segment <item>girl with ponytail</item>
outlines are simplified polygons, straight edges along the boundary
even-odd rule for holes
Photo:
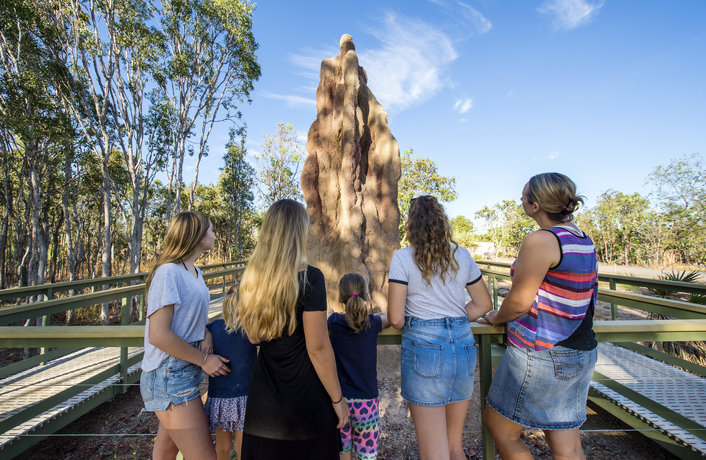
[[[335,356],[338,375],[342,391],[349,408],[349,422],[341,430],[342,449],[341,460],[352,458],[352,450],[355,449],[355,458],[374,459],[377,455],[379,435],[379,396],[377,384],[376,359],[377,355],[377,334],[390,325],[385,314],[377,315],[371,313],[369,303],[370,297],[366,280],[360,274],[348,273],[339,280],[339,300],[344,306],[345,313],[333,313],[328,319],[328,328]]]

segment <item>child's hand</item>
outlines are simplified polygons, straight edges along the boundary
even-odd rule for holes
[[[213,354],[209,354],[205,362],[201,367],[210,377],[215,377],[223,375],[226,375],[231,372],[230,368],[226,364],[230,360],[219,355]]]

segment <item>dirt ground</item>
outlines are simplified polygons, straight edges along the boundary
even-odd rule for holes
[[[61,430],[57,435],[42,442],[20,457],[24,459],[62,459],[73,460],[96,459],[149,459],[157,422],[153,414],[140,413],[142,406],[138,386],[132,386],[126,394],[118,396]],[[405,404],[400,396],[399,373],[399,346],[381,346],[378,353],[381,423],[381,446],[379,458],[387,460],[418,459],[416,439],[412,422]],[[676,458],[638,433],[623,430],[628,428],[615,418],[597,408],[588,407],[588,421],[582,428],[582,442],[588,459],[672,460]],[[464,449],[469,459],[481,459],[481,432],[479,386],[476,378],[476,388],[464,431]],[[528,430],[523,437],[536,459],[551,459],[541,431]],[[97,436],[76,436],[76,434],[94,434]]]

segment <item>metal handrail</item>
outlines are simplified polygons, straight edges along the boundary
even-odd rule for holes
[[[611,284],[611,289],[614,290],[616,284],[657,289],[673,292],[682,292],[694,294],[706,294],[706,283],[699,283],[658,279],[616,274],[604,273],[599,270],[598,277],[599,281],[603,282],[607,282]],[[479,260],[475,262],[479,265],[485,265],[489,270],[491,267],[506,268],[511,268],[512,263],[486,260]]]
[[[11,288],[0,290],[0,301],[3,301],[42,294],[50,298],[56,293],[72,290],[76,290],[105,285],[111,286],[116,284],[129,283],[135,281],[140,281],[144,283],[149,272],[142,272],[134,274],[119,275],[108,277],[49,283],[39,285]],[[247,261],[237,261],[199,266],[202,272],[235,265],[236,267],[244,266]]]

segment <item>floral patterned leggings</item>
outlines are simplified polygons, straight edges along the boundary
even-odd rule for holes
[[[376,459],[378,450],[379,430],[379,398],[372,399],[353,399],[347,400],[349,411],[349,423],[340,430],[343,448],[342,453],[354,449],[352,459],[371,460]]]

